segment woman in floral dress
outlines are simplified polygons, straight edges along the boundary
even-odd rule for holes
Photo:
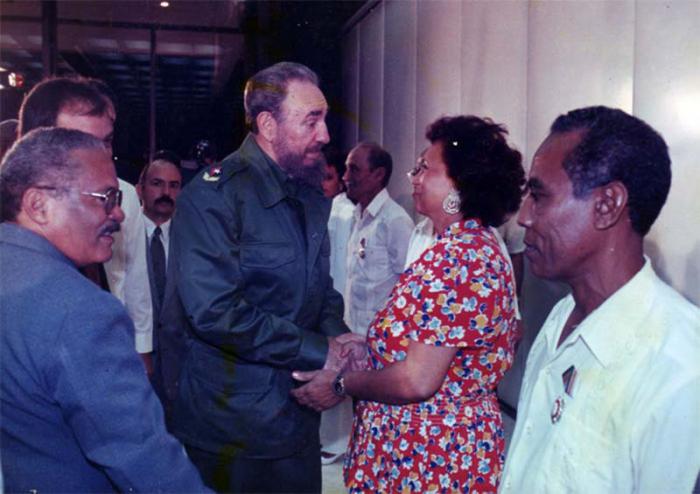
[[[328,370],[296,374],[310,383],[294,392],[301,402],[318,409],[333,403],[332,393],[356,397],[357,401],[351,439],[344,470],[345,483],[351,493],[388,492],[496,492],[504,459],[504,437],[495,389],[512,363],[517,338],[515,285],[511,265],[491,226],[498,226],[519,207],[524,176],[520,154],[506,144],[504,127],[476,117],[444,117],[430,125],[426,135],[431,143],[409,175],[417,211],[431,218],[438,236],[436,243],[402,274],[383,309],[376,316],[366,338],[369,355],[366,369],[339,373]]]

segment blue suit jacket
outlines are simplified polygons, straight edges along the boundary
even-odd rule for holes
[[[0,395],[2,467],[6,491],[73,492],[106,492],[111,490],[157,492],[169,491],[194,492],[206,490],[180,444],[165,431],[162,409],[148,382],[142,364],[133,349],[133,325],[118,299],[101,290],[80,274],[72,263],[44,238],[14,224],[2,223],[0,227],[0,268],[3,272],[0,287]]]

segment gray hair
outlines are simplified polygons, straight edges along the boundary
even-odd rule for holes
[[[0,218],[4,221],[15,221],[20,210],[23,196],[29,188],[39,186],[56,187],[58,193],[74,181],[83,164],[73,156],[73,152],[80,149],[105,149],[104,144],[93,136],[77,130],[61,128],[39,128],[28,133],[16,142],[6,155],[0,165]]]
[[[244,92],[244,100],[246,123],[255,135],[259,131],[255,118],[262,112],[267,111],[271,113],[275,119],[279,121],[281,105],[287,95],[288,83],[293,80],[308,82],[318,86],[319,82],[318,76],[310,69],[304,65],[292,62],[281,62],[261,70],[247,81]]]

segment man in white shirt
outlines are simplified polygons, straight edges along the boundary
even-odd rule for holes
[[[530,350],[519,400],[517,421],[500,486],[500,492],[615,492],[651,493],[692,491],[700,466],[700,361],[700,310],[658,278],[643,251],[643,239],[658,215],[666,199],[671,183],[670,159],[664,139],[644,122],[619,110],[595,106],[573,111],[556,119],[551,132],[535,154],[528,182],[529,193],[518,217],[525,230],[526,255],[535,276],[566,283],[573,292],[554,307]]]
[[[403,269],[409,237],[414,226],[413,222],[403,208],[390,197],[386,188],[392,173],[392,160],[390,154],[375,143],[362,142],[350,151],[346,163],[346,172],[343,178],[346,185],[348,198],[356,203],[353,218],[353,224],[347,249],[347,279],[344,293],[345,309],[345,321],[354,333],[366,334],[373,317],[382,307]]]
[[[36,85],[24,99],[20,112],[20,136],[36,128],[53,126],[80,130],[101,139],[111,155],[116,110],[110,91],[103,82],[91,79],[61,77],[48,79]],[[135,349],[141,356],[149,376],[152,371],[151,355],[152,349],[152,317],[151,298],[146,264],[145,235],[142,216],[136,191],[132,185],[119,179],[119,187],[123,194],[122,209],[126,215],[120,230],[113,235],[113,258],[103,264],[107,285],[100,283],[123,303],[135,326]],[[89,275],[93,281],[100,282]]]

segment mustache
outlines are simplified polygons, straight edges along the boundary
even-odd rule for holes
[[[167,196],[162,196],[160,197],[154,201],[154,204],[168,204],[172,206],[176,205],[174,201],[171,197]]]
[[[100,231],[100,236],[104,235],[108,235],[117,232],[119,232],[121,229],[119,222],[113,221],[111,221],[103,227]]]

